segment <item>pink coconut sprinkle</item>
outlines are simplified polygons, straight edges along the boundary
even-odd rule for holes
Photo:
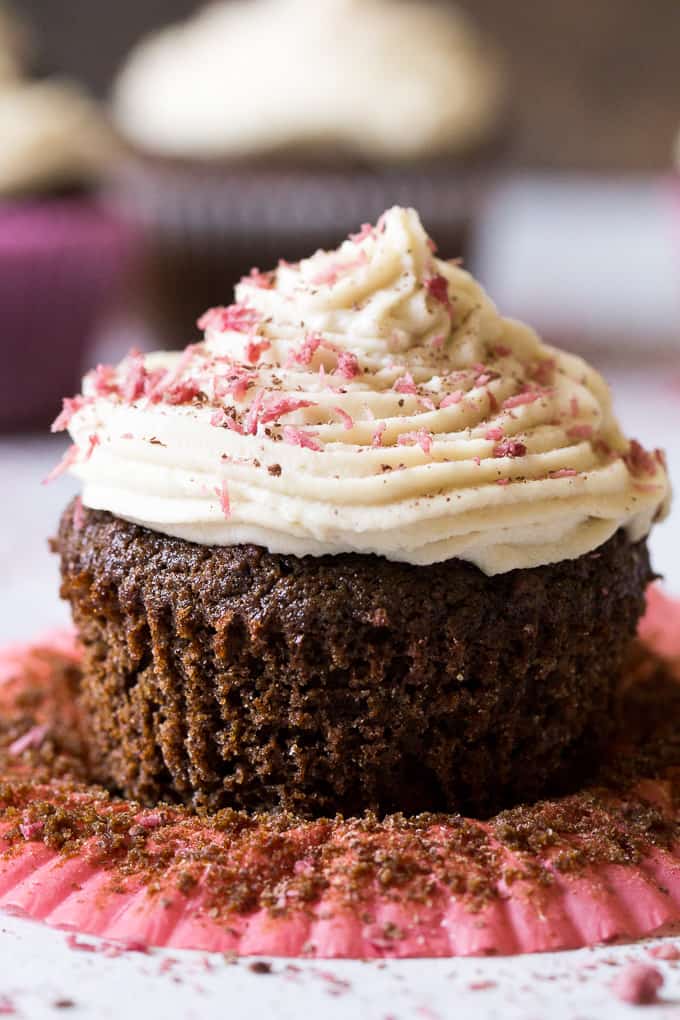
[[[126,402],[131,403],[138,399],[144,394],[147,375],[143,355],[135,349],[132,349],[127,356],[127,368],[121,384],[121,396]]]
[[[270,341],[264,339],[259,341],[249,340],[245,346],[244,351],[245,360],[252,364],[257,364],[263,352],[271,347]]]
[[[41,834],[44,828],[44,823],[41,821],[26,821],[19,824],[19,829],[25,840],[29,841],[39,834]]]
[[[634,1005],[645,1005],[655,1003],[658,999],[658,993],[664,982],[664,978],[658,968],[647,964],[635,963],[626,967],[614,980],[611,985],[613,993],[622,1001]]]
[[[75,462],[78,456],[78,447],[73,443],[68,449],[60,461],[43,480],[42,484],[48,484],[68,470]]]
[[[549,472],[549,477],[553,479],[572,477],[576,476],[579,472],[575,469],[571,468],[563,468],[553,471]]]
[[[8,752],[11,756],[18,756],[30,748],[36,748],[40,746],[49,731],[49,726],[46,724],[40,724],[33,727],[9,745]]]
[[[588,439],[592,437],[593,433],[593,426],[586,424],[582,424],[578,425],[575,425],[567,429],[567,437],[574,439]]]
[[[220,486],[215,489],[215,491],[220,501],[220,505],[226,519],[229,518],[231,514],[231,509],[228,489],[226,481],[224,479]]]
[[[247,333],[253,330],[257,325],[260,319],[259,313],[246,305],[239,303],[235,303],[229,306],[219,306],[208,310],[197,322],[198,329],[205,331],[211,329],[221,332],[233,331]]]
[[[375,229],[371,223],[362,223],[359,232],[349,235],[349,239],[356,244],[359,244],[368,238],[373,236],[375,232]]]
[[[344,351],[339,354],[335,371],[338,374],[349,380],[353,379],[360,374],[360,367],[356,355],[348,351]]]
[[[317,334],[309,334],[301,345],[297,351],[293,351],[287,363],[288,368],[294,363],[302,365],[309,365],[322,342],[322,337]]]
[[[527,391],[507,398],[502,404],[502,408],[506,410],[533,403],[541,396],[537,391]]]
[[[440,401],[440,409],[443,408],[460,403],[464,397],[464,391],[459,389],[448,394]]]
[[[400,378],[395,381],[393,388],[396,392],[415,395],[417,392],[417,388],[410,372],[405,372]]]
[[[657,473],[658,461],[654,454],[649,452],[636,440],[632,439],[629,444],[628,452],[624,456],[624,460],[630,472],[634,476],[639,476],[644,475],[653,476]]]
[[[248,275],[241,278],[240,283],[254,286],[260,289],[272,289],[273,285],[271,274],[261,272],[258,267],[252,267]]]
[[[680,951],[676,945],[664,943],[650,948],[647,951],[649,956],[653,958],[668,961],[675,961],[680,960]]]
[[[385,422],[382,421],[377,423],[372,433],[371,445],[374,447],[378,447],[382,446],[382,437],[387,427]]]
[[[231,395],[237,400],[243,400],[249,388],[255,381],[257,377],[255,373],[241,366],[234,366],[225,377],[221,377],[216,380],[214,386],[215,392],[215,396],[219,399],[227,395]]]
[[[283,429],[283,438],[286,443],[315,451],[316,452],[321,452],[322,448],[316,437],[318,434],[311,430],[305,430],[292,426],[285,426]]]
[[[352,429],[354,425],[354,421],[348,413],[342,409],[338,407],[334,407],[333,409],[336,414],[342,419],[343,427],[346,431]]]
[[[497,427],[492,427],[487,430],[484,436],[485,440],[490,440],[497,441],[502,439],[504,435],[504,431],[501,427],[495,426]]]
[[[506,478],[501,478],[496,480],[496,484],[500,486],[506,486],[510,484],[510,479]]]
[[[287,397],[280,397],[266,400],[258,416],[258,424],[265,424],[277,420],[284,415],[305,408],[316,406],[315,402],[313,401]]]
[[[424,453],[429,454],[431,451],[433,438],[431,433],[424,429],[420,429],[404,433],[398,436],[397,445],[412,445],[416,444],[420,446]]]
[[[440,303],[450,312],[451,310],[451,302],[448,290],[448,282],[442,274],[438,274],[426,280],[424,285],[427,292],[432,298]]]
[[[67,429],[74,415],[85,406],[88,401],[82,396],[78,395],[72,398],[63,398],[62,407],[62,411],[53,422],[51,426],[51,432],[55,433]]]
[[[518,440],[508,439],[504,439],[495,445],[493,452],[494,457],[498,458],[502,458],[506,457],[513,458],[525,456],[527,452],[526,445]]]

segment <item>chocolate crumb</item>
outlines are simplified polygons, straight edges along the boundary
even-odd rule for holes
[[[272,973],[272,964],[266,961],[256,960],[249,965],[249,970],[255,974],[264,975],[268,975]]]

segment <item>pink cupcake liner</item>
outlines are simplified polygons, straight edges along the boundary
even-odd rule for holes
[[[46,427],[59,410],[62,395],[77,390],[87,349],[102,315],[108,310],[133,251],[133,231],[87,199],[54,199],[41,202],[0,203],[0,314],[2,318],[2,343],[3,370],[0,374],[0,430],[15,430],[27,427]]]
[[[122,874],[105,865],[97,837],[89,839],[70,855],[45,846],[35,823],[18,818],[0,822],[0,907],[58,928],[97,936],[125,947],[161,946],[249,955],[322,958],[396,958],[504,955],[562,950],[664,934],[680,929],[680,842],[644,845],[630,862],[595,864],[561,872],[547,851],[539,875],[526,869],[526,858],[500,841],[493,823],[440,817],[424,822],[431,854],[449,854],[448,847],[460,847],[460,831],[483,834],[499,875],[492,897],[476,903],[433,878],[431,894],[417,901],[400,892],[400,885],[383,889],[377,881],[354,903],[331,878],[356,865],[356,833],[351,822],[300,822],[284,834],[292,854],[293,873],[304,874],[313,853],[332,832],[334,854],[329,884],[314,901],[281,914],[267,906],[215,916],[210,895],[211,865],[205,865],[194,886],[182,893],[180,878],[187,859],[213,842],[222,862],[232,854],[235,869],[268,859],[267,846],[249,848],[245,859],[219,828],[206,821],[198,828],[173,808],[143,809],[133,805],[137,825],[149,830],[148,845],[166,847],[169,834],[174,851],[150,887],[139,874]],[[45,690],[44,719],[50,716],[49,696],[60,676],[79,662],[72,632],[62,632],[41,643],[13,646],[0,652],[0,707],[11,707],[24,686]],[[640,632],[647,645],[670,660],[680,659],[680,605],[653,586]],[[669,821],[678,822],[669,781],[645,778],[625,792],[625,804],[656,805]],[[35,799],[93,801],[98,812],[111,814],[132,805],[97,797],[96,791],[52,781],[35,785]],[[393,831],[388,820],[372,828],[364,848],[390,857]],[[289,903],[290,886],[281,885],[279,907]],[[474,879],[474,853],[467,858],[467,878]],[[576,851],[582,843],[576,833],[565,842]],[[23,825],[24,842],[17,839],[17,824]],[[612,795],[611,804],[624,804]],[[155,835],[163,829],[165,842]]]

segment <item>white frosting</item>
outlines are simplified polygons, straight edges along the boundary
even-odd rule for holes
[[[0,195],[5,195],[76,183],[87,180],[101,169],[104,162],[114,151],[112,135],[96,105],[73,83],[54,79],[35,81],[11,79],[0,83]]]
[[[473,278],[456,265],[435,258],[416,211],[393,208],[375,228],[367,228],[332,253],[320,252],[302,262],[240,283],[235,305],[205,315],[206,339],[181,354],[132,355],[116,369],[101,369],[85,378],[83,397],[68,405],[60,425],[69,425],[74,442],[72,470],[84,481],[83,502],[171,535],[206,544],[258,543],[273,552],[316,555],[356,550],[421,565],[459,556],[490,574],[577,557],[603,543],[621,526],[637,541],[666,508],[670,492],[662,457],[628,444],[613,417],[608,389],[599,375],[580,359],[546,346],[528,326],[502,317]]]
[[[483,42],[463,14],[416,0],[237,0],[210,5],[186,22],[166,28],[142,42],[131,55],[118,80],[114,98],[115,115],[125,135],[141,148],[167,155],[213,157],[251,154],[298,146],[325,147],[339,146],[371,157],[401,159],[466,148],[487,137],[497,119],[502,101],[503,77],[495,51]]]

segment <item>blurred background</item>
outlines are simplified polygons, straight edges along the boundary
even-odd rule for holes
[[[228,303],[232,285],[253,263],[263,268],[332,244],[395,201],[416,205],[445,256],[462,255],[504,312],[529,320],[553,343],[579,351],[607,373],[625,429],[651,446],[667,445],[672,473],[680,474],[680,175],[674,154],[680,123],[680,4],[675,0],[441,0],[224,0],[205,15],[193,0],[0,0],[0,342],[4,359],[0,382],[0,467],[15,493],[0,512],[0,554],[6,567],[5,590],[14,607],[0,639],[61,620],[54,570],[44,545],[70,492],[68,480],[41,490],[36,482],[60,456],[60,438],[44,438],[64,394],[77,391],[82,369],[97,360],[115,360],[132,347],[176,347],[196,338],[195,318],[208,304]],[[680,527],[677,514],[653,536],[657,566],[680,594]],[[17,547],[18,522],[34,537]]]

